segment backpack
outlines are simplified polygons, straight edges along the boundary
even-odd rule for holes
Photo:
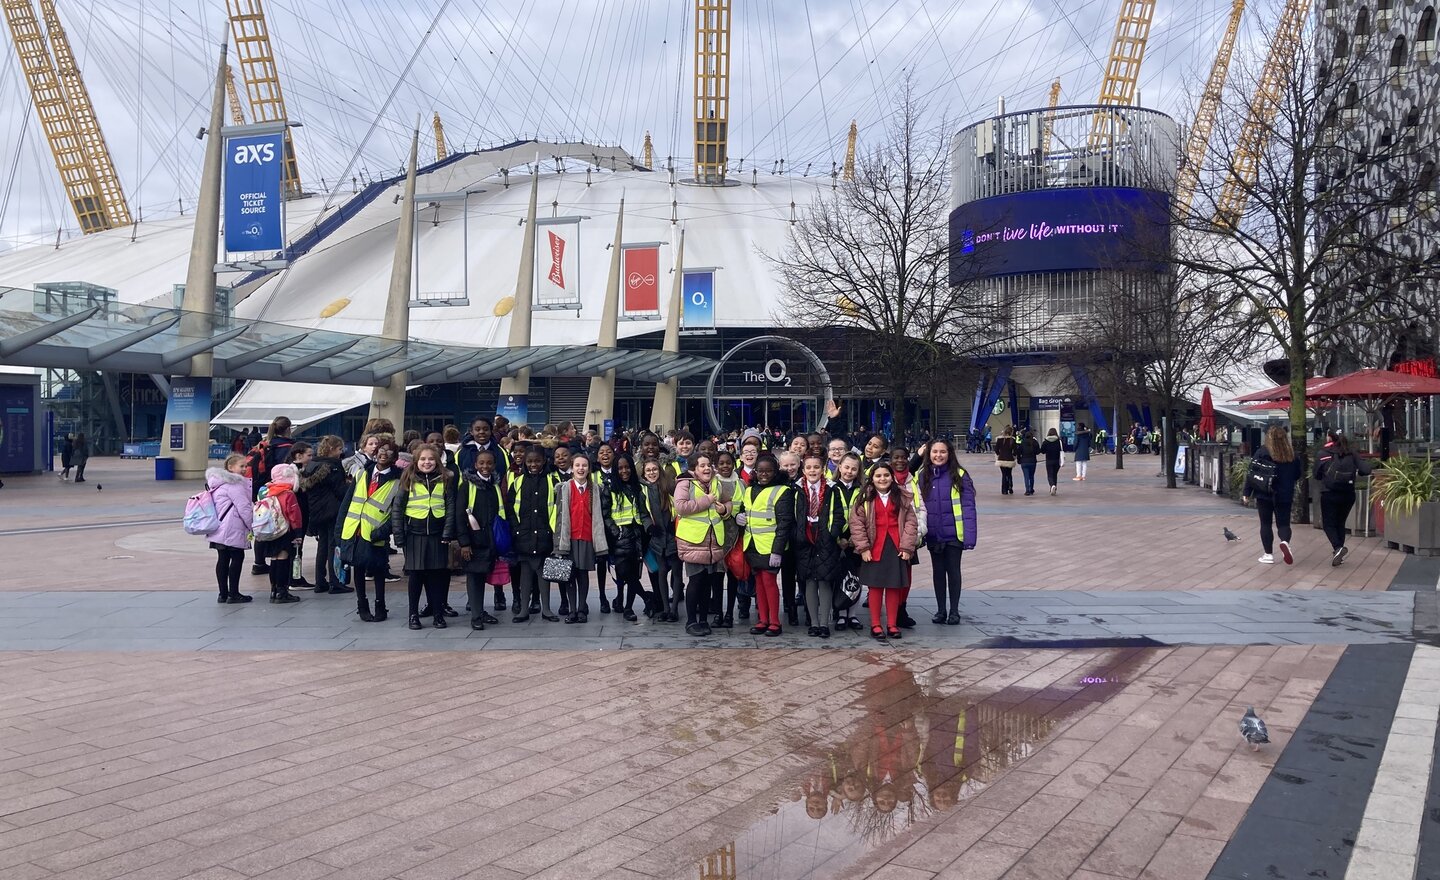
[[[1330,490],[1353,488],[1357,476],[1359,472],[1359,460],[1353,453],[1347,453],[1332,459],[1326,468],[1323,480],[1323,489]]]
[[[279,498],[268,494],[262,494],[252,508],[251,534],[256,541],[272,541],[283,537],[289,533],[290,527]]]
[[[264,482],[268,482],[269,468],[269,443],[262,440],[251,449],[248,454],[244,475],[254,482],[257,478]]]
[[[183,529],[188,535],[209,536],[219,529],[220,521],[213,493],[207,489],[187,499],[182,523]]]
[[[1272,495],[1274,490],[1277,468],[1275,461],[1268,457],[1251,459],[1246,484],[1246,494],[1253,494]]]

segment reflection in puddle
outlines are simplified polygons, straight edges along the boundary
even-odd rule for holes
[[[783,799],[733,841],[707,854],[698,865],[700,880],[795,880],[832,877],[922,821],[937,821],[960,803],[980,793],[997,776],[1041,749],[1056,727],[1117,692],[1149,661],[1153,651],[1127,649],[1096,652],[1063,680],[1044,688],[1011,686],[988,692],[930,684],[930,673],[922,673],[923,681],[904,663],[889,663],[863,683],[861,696],[851,705],[864,711],[844,741],[811,750],[817,760],[793,782]]]

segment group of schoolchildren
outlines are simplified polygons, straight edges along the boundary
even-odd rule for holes
[[[804,614],[809,636],[826,640],[836,630],[865,628],[851,610],[867,586],[871,637],[897,640],[915,622],[906,612],[911,570],[923,545],[931,557],[937,603],[936,624],[958,625],[962,554],[978,539],[973,484],[947,440],[928,442],[914,457],[876,433],[857,451],[846,439],[803,434],[772,453],[757,431],[743,437],[736,452],[679,431],[666,443],[649,431],[591,445],[538,442],[512,429],[497,442],[488,419],[476,419],[464,444],[454,434],[398,447],[392,430],[371,430],[342,462],[340,438],[324,437],[312,458],[306,444],[288,441],[289,420],[277,419],[264,443],[207,474],[223,527],[211,537],[221,602],[245,602],[237,590],[251,508],[257,498],[275,497],[291,528],[286,538],[256,544],[256,569],[270,572],[272,603],[299,601],[290,591],[305,534],[318,539],[315,592],[355,592],[360,621],[384,621],[392,541],[402,554],[409,588],[408,627],[446,627],[451,572],[464,571],[471,627],[481,631],[509,606],[514,624],[538,615],[547,622],[587,623],[593,574],[600,613],[678,623],[683,605],[686,632],[699,638],[749,619],[753,599],[756,621],[751,634],[778,637]],[[559,586],[559,608],[554,607],[551,584]],[[606,585],[613,570],[614,598]]]

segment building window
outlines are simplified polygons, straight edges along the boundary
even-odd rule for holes
[[[1345,33],[1339,32],[1336,37],[1334,56],[1338,60],[1346,60],[1349,56],[1349,41]]]
[[[1436,38],[1436,16],[1434,6],[1429,6],[1422,12],[1415,45],[1417,60],[1427,62],[1435,58]]]
[[[1393,0],[1378,0],[1377,4],[1376,25],[1378,29],[1382,32],[1388,29],[1391,21]]]
[[[1357,13],[1354,33],[1356,37],[1364,37],[1370,35],[1370,14],[1367,6],[1362,6]]]
[[[1346,89],[1342,111],[1342,122],[1348,125],[1353,125],[1358,119],[1360,111],[1358,106],[1359,102],[1358,86],[1354,83],[1350,83]]]
[[[1325,0],[1324,11],[1324,19],[1326,23],[1334,23],[1338,13],[1338,0]]]
[[[1437,200],[1436,184],[1437,180],[1437,169],[1435,161],[1429,159],[1423,165],[1416,181],[1416,195],[1417,207],[1422,211],[1428,211],[1435,207]]]
[[[1408,60],[1408,45],[1405,37],[1401,35],[1396,37],[1392,45],[1389,62],[1389,67],[1393,85],[1397,86],[1402,84],[1401,80]]]

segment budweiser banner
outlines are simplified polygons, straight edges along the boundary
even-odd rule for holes
[[[653,315],[659,312],[659,246],[655,244],[624,245],[622,249],[621,278],[623,289],[623,312],[627,315]]]
[[[578,258],[580,217],[558,217],[537,219],[534,276],[535,293],[534,306],[540,309],[579,309],[581,300]]]

